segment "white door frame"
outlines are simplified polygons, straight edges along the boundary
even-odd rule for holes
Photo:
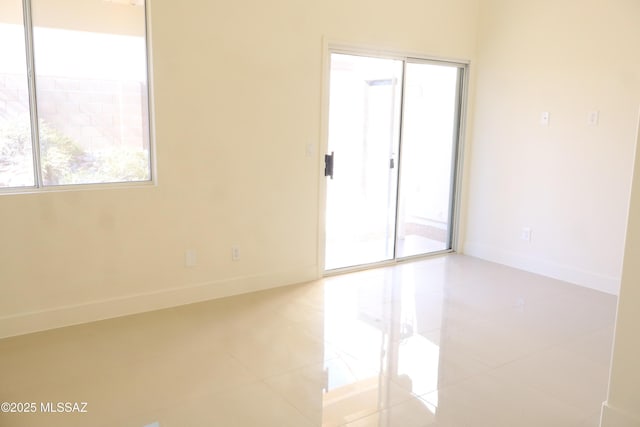
[[[327,185],[327,177],[319,176],[320,181],[318,189],[319,199],[318,228],[317,237],[318,241],[317,258],[318,277],[326,276],[396,264],[402,262],[454,252],[458,251],[460,235],[459,231],[461,199],[464,158],[464,150],[466,138],[466,120],[468,105],[468,94],[470,61],[446,58],[440,58],[424,54],[379,49],[369,46],[333,41],[325,39],[323,43],[322,66],[322,80],[320,134],[320,138],[318,162],[318,172],[324,171],[324,154],[328,151],[329,99],[330,92],[331,54],[335,53],[342,54],[367,56],[376,58],[393,59],[412,62],[432,63],[438,65],[450,65],[463,69],[462,88],[460,95],[460,107],[455,157],[454,181],[452,186],[451,243],[451,249],[443,251],[384,261],[370,264],[325,271],[326,229]]]

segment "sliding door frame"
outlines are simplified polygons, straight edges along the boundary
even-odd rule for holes
[[[453,142],[451,187],[450,202],[450,229],[448,236],[450,249],[404,257],[396,259],[397,251],[399,191],[396,192],[396,216],[393,259],[374,263],[329,270],[325,271],[327,179],[320,174],[318,212],[318,248],[317,259],[318,277],[328,276],[379,267],[456,252],[459,246],[460,213],[466,125],[470,61],[437,57],[409,52],[389,51],[375,48],[325,40],[323,48],[322,101],[319,157],[318,162],[318,172],[324,170],[324,155],[328,150],[331,62],[331,54],[341,54],[403,61],[402,97],[404,98],[406,79],[406,63],[415,63],[450,66],[459,68],[455,123],[457,129]],[[400,118],[400,143],[398,155],[398,171],[401,167],[404,102],[402,98]],[[400,174],[398,174],[398,190],[400,186]]]

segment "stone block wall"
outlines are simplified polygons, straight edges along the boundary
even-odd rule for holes
[[[86,151],[102,151],[114,147],[122,147],[144,149],[148,148],[148,102],[146,85],[140,82],[80,79],[62,77],[44,76],[38,78],[36,83],[37,87],[38,113],[41,120],[76,142]],[[28,117],[28,108],[29,102],[26,78],[20,75],[0,74],[0,121],[15,119],[21,116]]]

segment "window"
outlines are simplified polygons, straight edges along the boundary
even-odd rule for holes
[[[17,189],[86,184],[151,181],[151,162],[147,65],[146,23],[144,0],[85,0],[78,2],[62,0],[2,0],[0,7],[0,39],[2,43],[2,60],[0,64],[0,189]]]

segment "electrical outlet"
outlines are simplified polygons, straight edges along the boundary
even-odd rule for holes
[[[232,261],[239,261],[240,259],[240,247],[236,245],[234,246],[232,246]]]
[[[523,227],[521,231],[521,235],[520,236],[522,240],[529,242],[531,241],[531,228],[527,227]]]
[[[191,268],[196,266],[197,262],[197,254],[195,250],[191,249],[190,249],[186,251],[185,252],[185,267]]]
[[[549,127],[550,117],[550,113],[548,112],[542,112],[540,118],[540,122],[541,126]]]

